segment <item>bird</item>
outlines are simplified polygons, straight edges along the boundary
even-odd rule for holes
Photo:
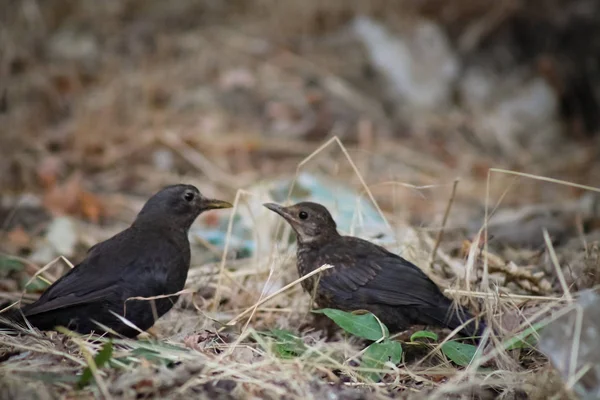
[[[331,214],[323,205],[312,202],[302,202],[286,207],[271,202],[262,205],[283,217],[295,232],[297,240],[297,268],[300,276],[304,276],[326,264],[333,266],[302,281],[303,289],[313,296],[318,306],[324,308],[333,308],[348,312],[366,310],[378,317],[392,332],[401,332],[415,325],[430,325],[455,329],[473,317],[467,310],[461,307],[455,313],[452,301],[443,294],[435,283],[416,265],[378,245],[357,237],[341,235]],[[470,321],[458,332],[462,336],[474,338],[482,335],[486,324]]]
[[[4,317],[11,323],[3,325],[14,328],[14,323],[24,326],[24,317],[32,326],[41,330],[55,330],[59,325],[81,334],[106,332],[132,338],[153,326],[157,319],[169,311],[180,297],[175,294],[183,289],[190,265],[190,245],[187,233],[195,220],[203,211],[233,207],[229,202],[204,197],[194,185],[176,184],[165,187],[149,198],[130,226],[112,237],[91,247],[82,261],[47,288],[37,301],[18,309],[12,309]],[[140,297],[144,298],[162,296],[152,300],[131,299]],[[137,328],[131,326],[115,315],[121,316]]]

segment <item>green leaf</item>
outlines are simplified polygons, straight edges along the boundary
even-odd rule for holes
[[[448,341],[441,346],[442,352],[452,361],[456,364],[460,366],[468,366],[473,359],[477,351],[477,347],[473,345],[462,343],[455,341]]]
[[[150,350],[158,353],[162,352],[167,353],[171,352],[182,353],[187,353],[189,349],[181,346],[159,341],[155,339],[147,338],[142,338],[144,339],[139,339],[134,342],[134,346],[137,348],[142,348]],[[131,343],[127,340],[120,342],[127,345],[131,345]],[[170,354],[169,356],[173,356],[177,357],[177,355]]]
[[[305,352],[307,348],[302,340],[291,332],[284,330],[274,329],[269,332],[278,340],[274,344],[273,349],[277,355],[281,358],[288,359],[300,356]]]
[[[538,322],[530,327],[519,333],[513,337],[505,341],[503,345],[506,350],[509,350],[534,347],[537,342],[537,333],[541,328],[545,326],[545,323]]]
[[[47,383],[64,383],[73,384],[78,382],[80,378],[75,375],[70,375],[48,372],[37,372],[29,374],[23,374],[23,376],[36,380]]]
[[[113,345],[111,341],[105,343],[101,349],[94,358],[94,362],[98,370],[107,363],[112,358],[113,350]],[[79,388],[81,388],[88,384],[93,376],[91,368],[89,366],[85,368],[79,380],[78,384]]]
[[[183,356],[190,353],[188,349],[175,345],[163,342],[156,341],[155,339],[142,338],[133,342],[128,339],[115,339],[113,342],[134,348],[124,357],[119,359],[120,361],[125,363],[132,362],[139,362],[139,358],[143,358],[155,364],[164,365],[168,365],[173,362],[178,360]]]
[[[0,256],[0,272],[4,272],[8,274],[9,273],[13,271],[19,271],[23,270],[24,266],[24,263],[17,259],[13,258],[9,256],[8,257],[4,256]]]
[[[299,339],[297,335],[290,331],[282,329],[273,329],[266,333],[269,334],[278,339],[283,340],[281,341]]]
[[[412,334],[410,338],[411,343],[416,341],[416,339],[424,338],[431,339],[434,341],[438,341],[438,335],[435,333],[430,331],[422,330],[423,331],[418,331]]]
[[[377,319],[372,313],[360,314],[354,314],[334,309],[327,308],[325,309],[312,311],[316,313],[322,313],[334,321],[339,326],[347,332],[359,337],[374,341],[376,341],[384,337],[389,337],[389,332],[386,326],[379,323]]]
[[[151,362],[158,364],[167,365],[171,360],[162,356],[160,352],[148,348],[142,347],[138,347],[130,352],[131,355],[138,357],[142,357]]]
[[[401,360],[403,350],[400,343],[395,341],[386,340],[381,343],[373,343],[367,348],[362,357],[361,367],[370,368],[382,369],[386,362],[390,361],[395,364],[398,364]],[[364,376],[372,381],[376,382],[381,379],[381,374],[374,372],[365,372]]]
[[[25,289],[27,293],[35,293],[44,291],[46,288],[50,286],[50,284],[44,280],[38,277],[35,278],[35,279],[30,282],[26,287],[25,285]],[[24,279],[23,285],[27,283],[28,279]]]

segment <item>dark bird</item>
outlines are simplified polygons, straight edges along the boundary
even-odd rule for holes
[[[23,315],[33,327],[49,331],[61,325],[82,334],[104,331],[95,321],[124,336],[135,337],[140,332],[121,321],[114,313],[123,317],[143,331],[153,326],[156,321],[173,307],[179,296],[164,297],[152,300],[132,300],[133,297],[151,297],[175,294],[184,288],[190,264],[190,248],[188,233],[190,226],[201,213],[207,210],[233,207],[229,202],[204,198],[195,186],[179,184],[166,187],[150,198],[143,207],[130,227],[112,237],[90,248],[84,260],[51,285],[36,302],[5,314],[8,319],[23,325]]]
[[[366,310],[372,312],[393,332],[403,331],[412,325],[435,325],[455,329],[472,317],[467,311],[459,307],[457,312],[452,310],[452,301],[443,295],[434,282],[420,269],[410,262],[378,245],[356,237],[343,236],[338,233],[335,222],[326,208],[318,203],[304,202],[292,206],[286,207],[271,203],[263,205],[280,215],[291,225],[297,236],[297,267],[301,277],[326,264],[334,266],[301,282],[304,290],[310,294],[315,294],[315,300],[319,307],[339,309],[345,311]],[[471,321],[460,331],[461,335],[469,337],[480,336],[484,327],[481,323],[477,327],[475,321]],[[318,282],[318,286],[314,292],[314,286]]]

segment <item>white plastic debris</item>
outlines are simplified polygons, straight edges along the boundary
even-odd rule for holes
[[[581,293],[576,303],[571,306],[568,312],[551,323],[542,330],[539,345],[540,350],[550,359],[555,368],[559,371],[567,385],[572,387],[576,394],[583,400],[600,399],[600,295],[590,290]]]
[[[51,222],[46,235],[46,239],[52,246],[57,254],[69,257],[73,255],[77,241],[77,233],[75,224],[71,218],[67,217],[58,217]]]
[[[460,83],[460,93],[462,102],[472,114],[476,131],[493,138],[505,154],[513,154],[525,150],[535,153],[545,154],[546,148],[555,146],[560,138],[560,125],[558,121],[558,97],[554,90],[544,79],[515,73],[507,76],[498,76],[478,67],[472,67],[464,75]]]
[[[395,95],[415,108],[427,110],[433,110],[450,102],[453,86],[459,71],[459,62],[445,34],[440,27],[432,22],[423,19],[418,21],[413,26],[405,28],[403,34],[392,34],[379,22],[368,17],[360,16],[354,20],[352,27],[354,32],[367,49],[374,66],[387,78]]]
[[[39,265],[44,265],[50,262],[59,256],[71,257],[74,253],[77,242],[77,232],[75,222],[70,218],[65,216],[56,218],[51,222],[44,238],[36,247],[34,252],[30,255],[29,259],[33,262]]]

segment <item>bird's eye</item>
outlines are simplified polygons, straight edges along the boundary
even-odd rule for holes
[[[300,211],[299,214],[299,218],[303,220],[307,219],[308,217],[308,213],[304,211]]]
[[[191,191],[186,191],[188,192],[185,192],[183,197],[187,202],[191,202],[195,198],[195,194]]]

